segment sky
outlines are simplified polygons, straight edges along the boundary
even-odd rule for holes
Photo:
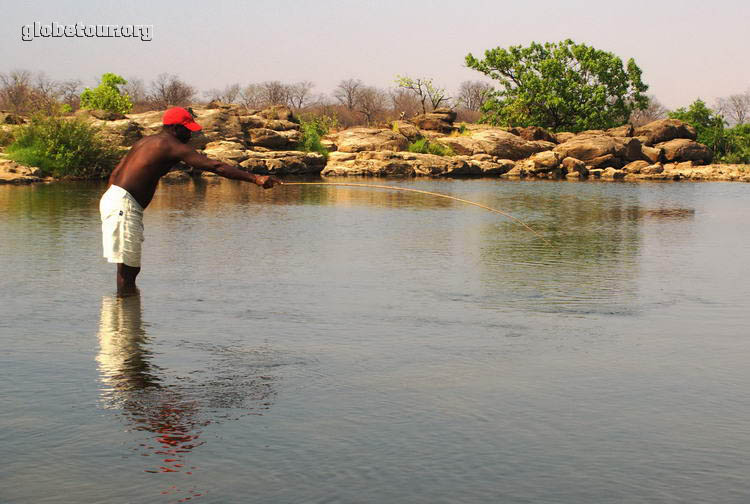
[[[634,57],[652,94],[668,108],[684,107],[699,97],[711,105],[717,98],[750,90],[750,3],[746,0],[706,0],[554,1],[418,0],[213,1],[51,1],[19,2],[0,0],[0,73],[20,69],[42,71],[55,80],[80,79],[87,85],[94,85],[101,73],[110,72],[148,82],[161,73],[175,74],[201,91],[276,79],[284,82],[313,81],[315,93],[330,93],[342,79],[355,78],[382,88],[393,87],[396,74],[433,78],[435,83],[454,94],[463,80],[483,80],[482,74],[465,67],[464,59],[468,52],[480,57],[489,48],[569,39],[617,54],[624,61]],[[23,42],[22,27],[36,22],[42,25],[61,24],[153,25],[152,41],[135,38],[39,37]]]

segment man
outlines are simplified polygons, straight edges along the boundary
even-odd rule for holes
[[[143,240],[143,211],[151,201],[160,178],[169,172],[170,168],[180,161],[196,169],[209,171],[226,178],[252,182],[266,189],[282,182],[272,177],[256,175],[207,157],[186,144],[191,139],[191,133],[202,130],[187,110],[178,106],[165,111],[163,118],[163,129],[160,133],[138,140],[110,174],[108,189],[100,200],[104,257],[111,263],[117,263],[117,287],[119,293],[126,294],[136,292],[135,279],[140,271],[141,259],[141,244]]]

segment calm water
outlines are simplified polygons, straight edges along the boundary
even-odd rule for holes
[[[651,184],[417,180],[386,183],[447,193],[509,211],[541,232],[554,246],[491,212],[433,197],[368,189],[288,186],[266,191],[231,181],[163,185],[146,213],[141,296],[124,299],[114,297],[114,267],[101,258],[98,200],[105,186],[86,182],[0,188],[0,503],[165,503],[174,502],[237,503],[487,503],[747,503],[750,499],[750,311],[750,232],[750,184]]]

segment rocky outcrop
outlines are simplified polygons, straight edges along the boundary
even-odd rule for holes
[[[713,156],[711,150],[703,144],[684,138],[680,138],[657,144],[655,147],[663,150],[663,157],[668,162],[676,162],[693,161],[697,164],[707,164],[711,163]]]
[[[519,136],[525,140],[532,141],[541,140],[552,143],[558,143],[557,136],[543,128],[534,126],[530,126],[528,127],[515,127],[508,130],[509,132]]]
[[[634,138],[626,137],[614,137],[607,135],[592,134],[591,136],[577,136],[570,140],[557,146],[554,150],[562,157],[571,157],[583,161],[586,165],[598,168],[604,168],[608,167],[619,168],[631,161],[642,159],[643,155],[640,141]]]
[[[498,129],[482,129],[471,132],[468,136],[453,136],[438,138],[438,142],[448,146],[457,154],[462,155],[488,154],[498,158],[514,160],[524,159],[538,152],[549,150],[555,147],[554,143],[542,141],[528,141],[509,132]]]
[[[35,167],[30,167],[21,165],[11,160],[0,158],[0,184],[25,184],[43,181],[44,177],[41,170]]]
[[[367,151],[396,151],[405,150],[409,143],[405,136],[388,129],[370,128],[352,128],[343,131],[336,135],[334,140],[338,151],[351,153]]]
[[[27,120],[25,118],[17,114],[10,112],[4,111],[0,111],[0,124],[11,125],[17,125],[24,124]]]
[[[401,120],[397,121],[393,121],[392,130],[397,133],[405,137],[409,143],[413,142],[424,136],[423,134],[417,126],[408,121]]]
[[[322,155],[317,153],[296,151],[269,151],[265,152],[245,151],[248,157],[238,165],[249,172],[266,175],[286,176],[287,175],[319,175],[326,165],[326,158]]]
[[[480,161],[471,164],[466,157],[443,157],[431,154],[422,154],[405,152],[383,151],[354,153],[340,152],[330,153],[328,163],[320,175],[327,176],[367,176],[390,177],[411,177],[420,176],[441,177],[464,176],[481,176],[483,172]]]
[[[437,131],[443,133],[450,133],[453,129],[453,124],[457,116],[456,112],[448,108],[437,108],[431,112],[415,116],[411,120],[417,127],[423,130]]]
[[[675,139],[681,138],[695,140],[697,136],[695,128],[686,123],[676,119],[660,119],[647,124],[638,128],[634,131],[633,136],[638,137],[644,145],[650,146]]]

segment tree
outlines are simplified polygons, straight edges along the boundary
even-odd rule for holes
[[[149,98],[153,105],[161,109],[165,109],[171,106],[184,106],[189,104],[193,99],[195,95],[195,88],[180,80],[178,76],[165,73],[161,73],[151,84]]]
[[[104,110],[122,114],[130,112],[132,108],[132,103],[128,95],[122,93],[119,86],[127,84],[126,80],[120,76],[112,73],[104,73],[101,78],[100,83],[95,89],[85,88],[80,97],[81,108]]]
[[[402,88],[397,88],[390,91],[390,95],[391,105],[395,113],[404,118],[409,118],[418,114],[420,110],[420,102],[413,92]]]
[[[310,98],[312,89],[315,85],[309,81],[301,81],[288,86],[288,99],[289,103],[293,108],[298,110],[301,109]]]
[[[423,113],[427,113],[427,101],[430,105],[432,110],[438,108],[441,104],[446,103],[451,99],[445,93],[445,88],[434,87],[432,79],[428,78],[419,78],[413,79],[407,76],[396,75],[396,83],[398,87],[406,89],[414,93],[419,99]]]
[[[727,118],[729,123],[736,125],[741,125],[746,123],[750,117],[750,90],[744,93],[731,95],[725,98],[719,98],[717,101],[717,110]]]
[[[661,104],[655,96],[649,95],[647,98],[647,104],[645,108],[641,109],[636,109],[632,111],[630,116],[629,121],[633,126],[638,127],[653,121],[667,117],[669,110]]]
[[[363,115],[367,125],[371,125],[376,119],[386,108],[387,96],[382,90],[369,86],[365,86],[358,91],[357,96],[357,111]]]
[[[692,103],[688,108],[682,107],[668,114],[670,118],[681,120],[691,125],[696,129],[697,137],[697,141],[704,144],[710,148],[717,157],[724,155],[731,149],[729,136],[724,129],[725,121],[722,115],[716,113],[706,105],[704,101],[699,98]]]
[[[241,90],[239,83],[226,86],[223,90],[215,88],[203,93],[207,97],[209,101],[218,101],[230,104],[235,103],[240,98]]]
[[[240,90],[238,98],[239,102],[249,110],[256,110],[263,107],[263,100],[261,86],[258,84],[250,84]]]
[[[457,101],[457,102],[467,110],[475,111],[479,111],[484,103],[487,99],[489,94],[492,90],[492,86],[487,83],[480,81],[463,81],[460,86]]]
[[[31,72],[24,70],[16,70],[6,74],[0,72],[0,107],[16,113],[25,113],[29,111],[32,103],[33,93],[31,82],[32,76]]]
[[[72,79],[70,80],[59,82],[59,90],[61,102],[66,105],[72,110],[79,108],[80,104],[80,97],[82,82],[77,79]]]
[[[348,79],[346,80],[342,80],[336,88],[333,93],[335,99],[350,111],[355,111],[357,104],[358,93],[364,86],[363,82],[358,79]]]
[[[290,94],[289,86],[279,81],[266,81],[260,84],[261,98],[264,106],[281,105],[288,105]]]
[[[512,46],[507,49],[499,47],[485,51],[484,59],[478,59],[469,53],[465,60],[467,66],[499,81],[500,88],[492,92],[482,108],[483,121],[498,125],[515,126],[540,126],[556,130],[576,131],[609,128],[625,123],[633,110],[646,107],[647,99],[644,93],[649,87],[640,80],[642,72],[631,58],[626,65],[616,55],[568,40],[557,43],[532,43],[529,47]]]

